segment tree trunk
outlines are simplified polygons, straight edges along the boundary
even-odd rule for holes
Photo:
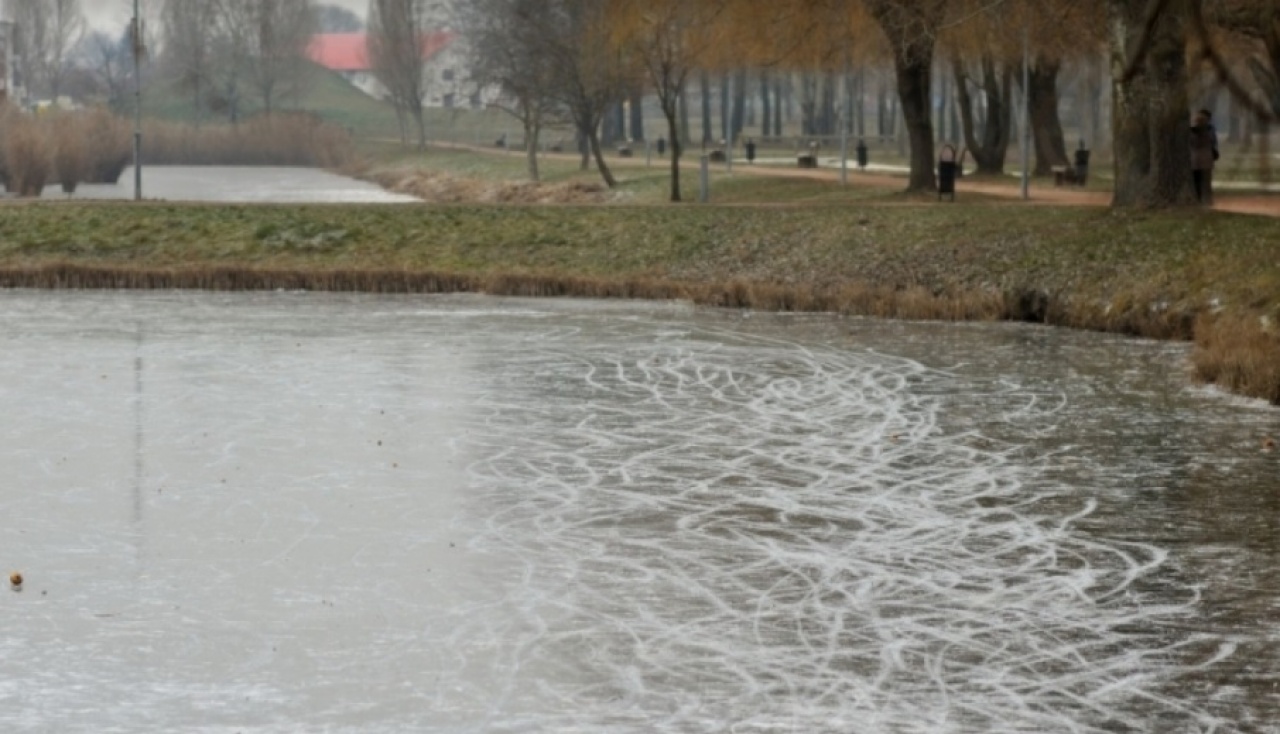
[[[673,131],[671,141],[673,144],[678,140],[684,143],[691,142],[688,103],[688,95],[686,87],[682,87],[679,94],[679,121],[680,125],[679,134],[679,138],[675,137]]]
[[[719,139],[726,142],[730,137],[730,96],[731,78],[728,73],[721,75],[719,109],[719,118],[720,122],[719,131]]]
[[[899,58],[895,64],[902,115],[910,145],[910,168],[908,191],[933,191],[937,188],[934,167],[934,137],[931,119],[931,59],[921,59],[917,57],[904,60]]]
[[[1146,30],[1147,2],[1143,0],[1108,0],[1113,109],[1112,120],[1116,180],[1112,206],[1160,208],[1194,204],[1191,184],[1186,52],[1189,0],[1171,0],[1152,25],[1147,51],[1134,67],[1134,74],[1126,79],[1126,72]]]
[[[783,84],[781,80],[775,80],[774,85],[774,122],[773,127],[774,131],[774,135],[781,137],[784,133],[783,122],[784,105],[783,104]]]
[[[589,146],[596,162],[597,168],[605,183],[610,188],[615,188],[617,183],[603,155],[602,148],[599,137],[594,129],[588,137]]]
[[[536,120],[526,117],[524,124],[525,138],[527,142],[526,149],[526,160],[529,179],[533,182],[539,182],[540,176],[538,162],[538,154],[540,131],[540,125]]]
[[[644,121],[643,94],[638,91],[632,94],[629,101],[630,121],[630,139],[634,141],[643,141],[646,139],[644,129]]]
[[[818,134],[817,107],[817,101],[818,83],[814,75],[809,72],[801,72],[801,96],[800,100],[801,118],[801,134],[805,136],[812,136]]]
[[[983,84],[987,105],[981,140],[978,138],[972,103],[962,62],[957,58],[953,62],[957,103],[965,146],[974,159],[979,174],[1003,175],[1011,133],[1012,106],[1009,101],[1012,88],[1012,68],[1006,63],[1000,72],[997,76],[994,59],[984,56],[981,61]]]
[[[678,133],[675,109],[664,110],[668,124],[668,130],[670,138],[670,201],[676,203],[681,202],[680,173],[680,159],[683,148],[681,137]]]
[[[1057,87],[1057,80],[1061,67],[1061,62],[1038,55],[1029,71],[1029,102],[1030,122],[1036,156],[1034,174],[1038,176],[1050,175],[1054,166],[1066,167],[1070,162],[1067,155],[1064,134],[1059,114],[1059,97]]]
[[[770,86],[767,72],[760,72],[760,88],[761,108],[762,112],[761,119],[761,133],[762,137],[767,137],[771,135],[771,128],[772,118],[770,102]]]
[[[700,82],[702,129],[702,143],[703,147],[712,141],[712,135],[711,96],[709,74],[705,71],[700,73],[699,82]]]
[[[426,126],[424,108],[420,104],[412,110],[413,117],[417,131],[417,148],[421,151],[426,149],[427,145],[427,133]]]
[[[731,143],[740,137],[744,128],[746,101],[746,87],[747,77],[745,68],[735,72],[732,99],[732,109],[730,122],[729,139]]]
[[[877,88],[877,132],[878,136],[882,141],[888,136],[891,129],[889,118],[889,101],[886,87],[882,82]]]

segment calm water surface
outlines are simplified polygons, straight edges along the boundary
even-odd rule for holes
[[[1185,347],[1014,325],[937,325],[703,311],[681,305],[297,294],[38,293],[0,292],[0,568],[25,573],[23,590],[0,593],[0,728],[6,731],[893,732],[1280,732],[1280,462],[1261,442],[1280,431],[1278,411],[1191,385]]]

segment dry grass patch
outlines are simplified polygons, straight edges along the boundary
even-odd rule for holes
[[[1196,322],[1196,334],[1193,364],[1196,376],[1203,381],[1216,384],[1230,391],[1280,404],[1280,337],[1273,318],[1257,313],[1202,315]]]
[[[367,178],[393,192],[410,195],[431,203],[534,204],[589,204],[604,203],[613,198],[602,184],[575,181],[554,183],[461,177],[441,171],[422,169],[390,170],[370,174]]]

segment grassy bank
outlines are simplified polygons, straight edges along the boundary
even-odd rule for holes
[[[296,288],[393,292],[481,291],[500,294],[680,298],[711,305],[763,309],[836,311],[890,317],[944,319],[1017,319],[1160,338],[1197,339],[1196,363],[1201,375],[1240,392],[1280,403],[1280,222],[1273,219],[1195,212],[1156,215],[1074,207],[951,206],[877,203],[863,206],[745,207],[218,206],[157,204],[9,204],[0,210],[0,285],[39,287],[183,287],[221,289]]]

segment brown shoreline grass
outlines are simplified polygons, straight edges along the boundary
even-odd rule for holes
[[[678,299],[709,306],[776,311],[827,312],[902,319],[1024,321],[1161,339],[1193,340],[1196,374],[1227,389],[1280,404],[1280,341],[1271,325],[1280,315],[1280,222],[1210,213],[1151,215],[1069,208],[949,207],[824,207],[766,210],[729,207],[257,206],[74,204],[13,204],[0,208],[0,287],[359,291],[378,293],[478,292],[509,296]]]

